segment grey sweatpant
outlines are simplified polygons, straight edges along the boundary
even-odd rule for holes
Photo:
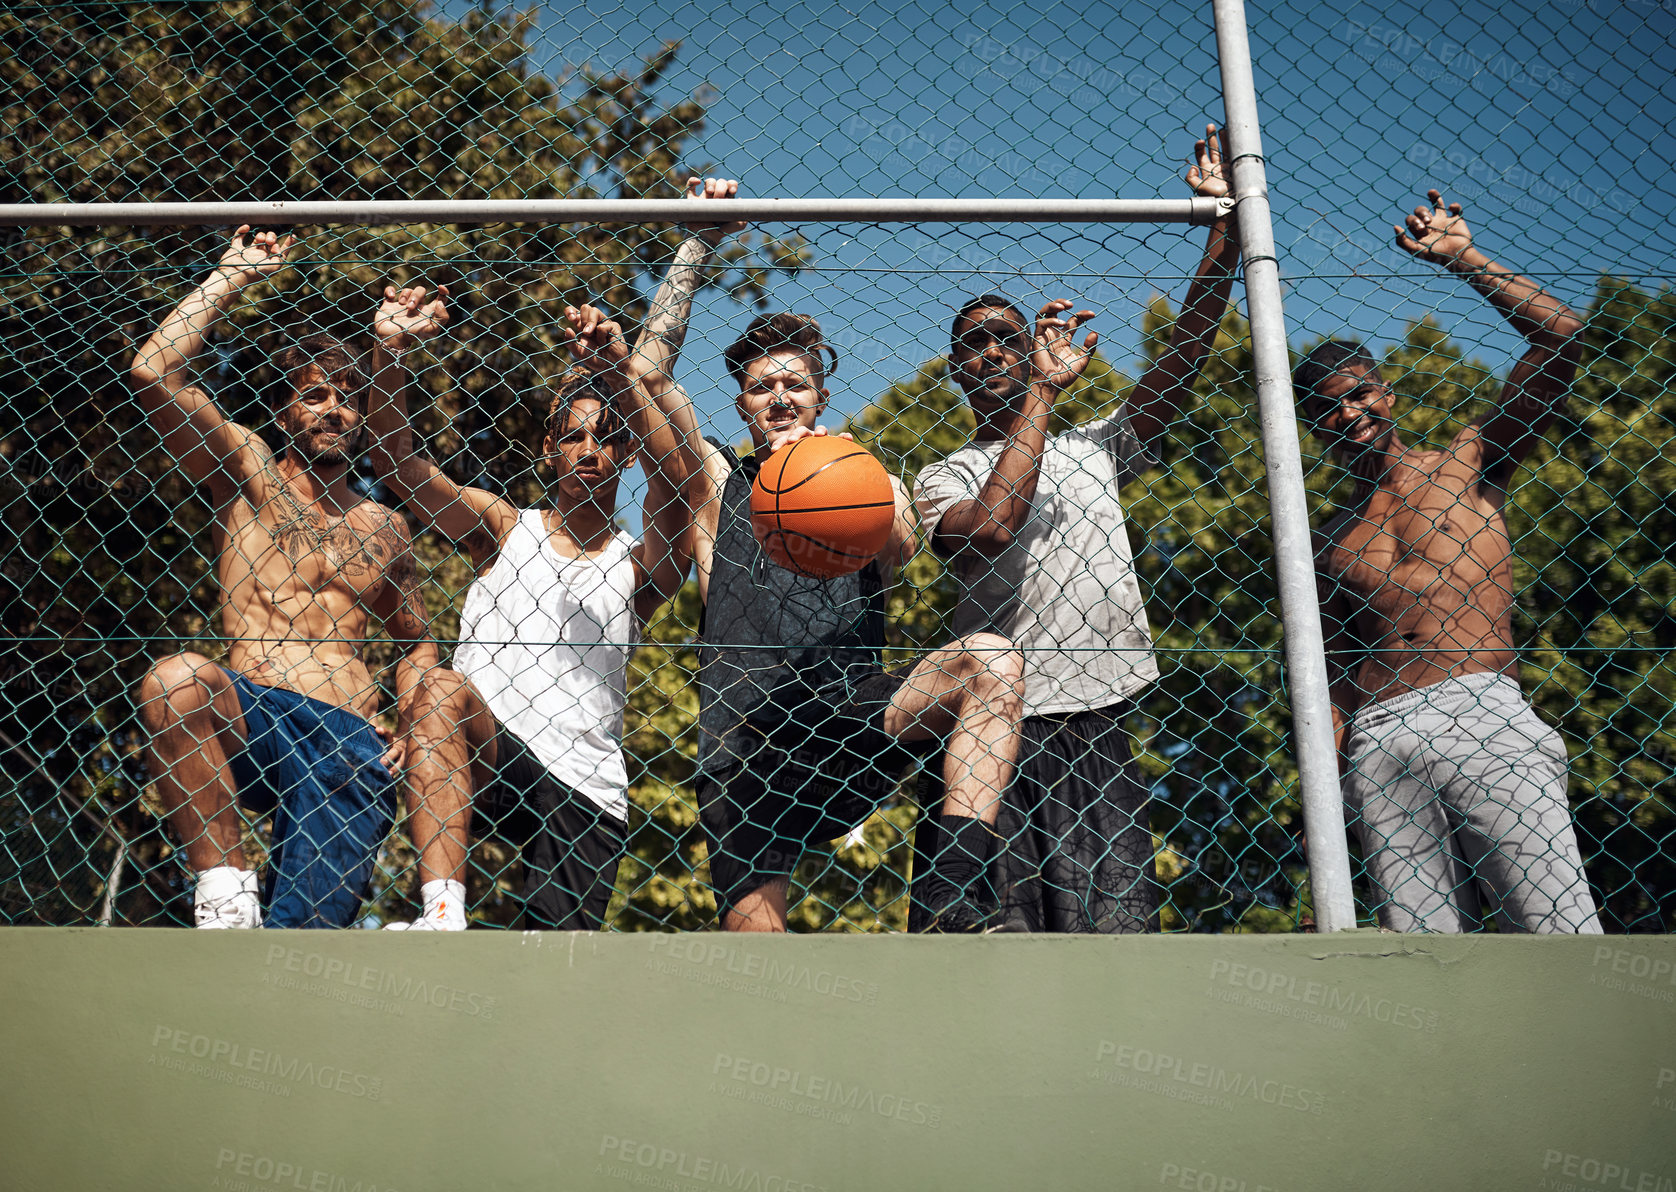
[[[1568,757],[1559,734],[1538,717],[1513,680],[1498,673],[1480,673],[1435,684],[1361,709],[1352,720],[1347,745],[1351,766],[1343,790],[1359,833],[1382,925],[1397,931],[1463,932],[1481,924],[1478,882],[1498,903],[1501,930],[1555,933],[1601,933],[1601,928],[1586,881],[1567,803]]]

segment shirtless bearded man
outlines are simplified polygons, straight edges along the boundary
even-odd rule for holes
[[[138,395],[169,456],[212,495],[223,634],[231,643],[226,668],[193,651],[157,661],[139,686],[139,708],[157,791],[196,875],[195,918],[199,927],[252,927],[273,927],[344,927],[355,921],[368,886],[375,854],[389,827],[402,753],[367,719],[377,711],[378,689],[360,655],[374,615],[403,649],[397,685],[408,683],[438,662],[419,597],[408,531],[397,513],[350,491],[346,476],[364,441],[361,404],[366,379],[356,354],[328,335],[309,335],[278,358],[290,386],[274,420],[288,440],[284,458],[275,458],[255,431],[230,422],[188,373],[210,327],[245,287],[282,268],[294,241],[240,227],[213,273],[174,310],[140,350],[130,372]],[[237,800],[257,811],[276,810],[265,901],[243,854]]]
[[[1510,374],[1496,409],[1463,428],[1443,451],[1406,446],[1397,434],[1393,390],[1360,343],[1331,339],[1309,352],[1293,376],[1307,413],[1329,449],[1356,477],[1352,505],[1320,529],[1316,545],[1333,701],[1348,806],[1355,812],[1382,925],[1395,930],[1461,932],[1478,924],[1481,888],[1498,903],[1504,931],[1600,932],[1566,801],[1568,756],[1559,734],[1541,720],[1521,694],[1512,631],[1512,550],[1504,513],[1508,480],[1551,423],[1576,371],[1582,325],[1574,313],[1532,281],[1492,262],[1475,247],[1458,203],[1447,205],[1435,189],[1395,232],[1402,249],[1464,278],[1532,345]]]

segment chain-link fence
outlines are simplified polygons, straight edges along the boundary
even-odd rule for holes
[[[239,237],[229,225],[7,226],[0,289],[0,605],[0,922],[168,925],[263,910],[272,925],[426,922],[660,930],[771,923],[784,911],[793,930],[1306,930],[1313,916],[1252,355],[1235,224],[782,220],[698,237],[673,222],[559,222],[430,214],[420,221],[341,217]],[[1672,332],[1669,6],[1562,3],[1421,16],[1296,2],[1248,10],[1275,236],[1294,358],[1311,353],[1297,392],[1360,920],[1411,929],[1538,928],[1667,931],[1676,912],[1673,824]],[[742,196],[1217,198],[1231,170],[1193,142],[1224,112],[1209,6],[1099,7],[1060,17],[1022,6],[796,5],[769,15],[656,6],[507,9],[388,0],[11,5],[3,14],[5,203],[677,199],[690,175],[739,178]],[[751,532],[749,479],[790,463],[755,450],[800,423],[849,430],[900,486],[866,567],[828,581],[773,564]],[[1088,360],[1036,314],[1061,297],[1102,337]],[[863,516],[852,509],[809,532],[848,545]],[[590,319],[589,304],[621,324],[626,361]]]

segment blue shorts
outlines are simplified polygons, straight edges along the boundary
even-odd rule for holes
[[[368,894],[375,857],[392,823],[398,781],[380,760],[388,747],[368,721],[345,709],[284,689],[260,685],[227,670],[239,698],[247,732],[246,747],[229,761],[241,804],[259,813],[275,812],[269,864],[264,884],[265,924],[272,927],[318,928],[351,926]]]

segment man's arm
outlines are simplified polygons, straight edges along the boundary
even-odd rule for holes
[[[1439,190],[1426,192],[1432,207],[1418,207],[1405,219],[1406,227],[1394,226],[1399,247],[1464,278],[1501,313],[1532,346],[1511,371],[1495,411],[1475,423],[1482,448],[1482,469],[1494,482],[1502,485],[1552,423],[1571,384],[1581,352],[1582,322],[1571,309],[1531,280],[1493,262],[1475,247],[1458,202],[1444,206]]]
[[[1357,609],[1334,575],[1330,562],[1334,543],[1354,513],[1346,511],[1336,515],[1312,535],[1318,599],[1321,614],[1332,721],[1341,777],[1349,767],[1345,747],[1351,720],[1366,699],[1356,679],[1368,655],[1368,648],[1357,627]]]
[[[255,432],[228,421],[207,393],[191,381],[191,362],[201,352],[208,331],[246,287],[281,269],[295,244],[294,237],[279,238],[272,232],[254,233],[247,224],[237,229],[213,273],[176,307],[144,344],[133,361],[130,374],[141,407],[162,439],[164,449],[195,482],[209,482],[224,494],[257,475],[271,454]]]
[[[719,524],[723,492],[733,467],[724,455],[706,444],[707,453],[700,468],[689,480],[685,491],[692,518],[692,541],[691,550],[701,603],[707,603],[709,585]]]
[[[660,606],[680,589],[691,557],[691,519],[683,490],[689,474],[679,457],[683,453],[675,447],[676,434],[661,404],[651,399],[644,388],[629,381],[628,366],[632,356],[618,324],[594,306],[586,305],[564,309],[571,329],[571,345],[580,367],[591,369],[606,381],[635,439],[637,456],[646,462],[647,480],[641,540],[633,552],[636,569],[635,611],[644,626]]]
[[[429,628],[429,617],[422,598],[417,566],[406,525],[401,515],[394,510],[384,509],[387,521],[376,537],[384,540],[390,555],[381,591],[371,603],[371,609],[380,619],[391,639],[402,651],[396,665],[395,684],[397,695],[398,724],[396,736],[404,761],[411,728],[410,715],[413,695],[428,674],[441,666],[440,652]]]
[[[686,226],[690,234],[682,243],[650,305],[648,314],[627,366],[629,378],[643,386],[652,400],[661,399],[676,386],[673,371],[686,335],[694,296],[703,283],[703,268],[719,241],[746,226],[742,222],[688,222]],[[737,180],[689,178],[686,198],[689,202],[709,204],[737,196]]]
[[[894,515],[890,534],[884,547],[876,557],[886,583],[890,583],[892,576],[906,566],[919,547],[918,514],[910,495],[895,475],[889,477],[895,503]]]
[[[376,475],[401,501],[423,514],[445,537],[466,544],[476,567],[480,569],[517,521],[517,510],[508,502],[484,490],[456,484],[435,463],[415,450],[406,402],[407,372],[400,355],[423,339],[438,334],[447,323],[446,287],[439,287],[436,298],[427,304],[424,287],[388,288],[375,318],[367,417],[371,459]]]
[[[1318,573],[1318,594],[1320,601],[1333,730],[1338,753],[1341,777],[1347,768],[1348,760],[1345,751],[1349,723],[1363,701],[1356,681],[1356,676],[1367,651],[1355,631],[1354,613],[1349,603],[1332,580]]]
[[[937,551],[947,557],[969,548],[987,557],[997,557],[1011,544],[1030,512],[1040,475],[1040,459],[1046,445],[1047,431],[1057,395],[1083,372],[1099,337],[1090,331],[1081,350],[1076,347],[1072,334],[1078,325],[1093,317],[1093,312],[1081,311],[1067,319],[1058,318],[1073,305],[1063,299],[1047,303],[1039,313],[1032,362],[1032,379],[1019,422],[975,499],[964,501],[950,508],[932,530]]]
[[[1227,304],[1239,255],[1237,231],[1232,213],[1218,219],[1210,226],[1205,251],[1173,328],[1169,345],[1134,386],[1123,407],[1130,426],[1140,443],[1152,449],[1187,403],[1196,380],[1213,343]],[[1221,138],[1215,125],[1207,125],[1206,138],[1195,143],[1196,162],[1187,170],[1186,179],[1196,196],[1227,198],[1232,192],[1230,169],[1225,165]]]
[[[669,438],[642,445],[648,460],[648,491],[643,520],[645,559],[664,559],[656,589],[662,593],[672,579],[675,585],[642,616],[643,624],[659,603],[678,588],[689,560],[696,562],[702,600],[706,598],[721,496],[730,469],[722,455],[704,441],[691,399],[674,380],[674,368],[687,331],[693,298],[703,281],[703,267],[713,247],[743,223],[687,223],[693,234],[684,241],[651,303],[649,314],[625,370],[639,401],[646,402],[660,414]],[[690,178],[687,200],[711,202],[736,196],[737,180]],[[661,489],[652,482],[660,473],[669,488]]]

